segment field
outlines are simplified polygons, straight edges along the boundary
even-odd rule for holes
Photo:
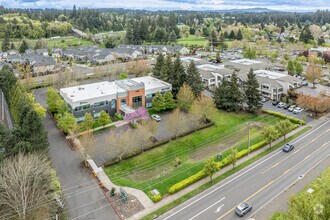
[[[194,35],[189,35],[186,39],[186,37],[179,38],[177,43],[181,45],[188,46],[186,45],[190,46],[194,45],[201,46],[207,46],[208,44],[208,39],[202,37],[198,37]]]
[[[267,125],[273,124],[280,119],[269,115],[258,115],[230,113],[219,111],[210,118],[215,122],[215,126],[196,132],[179,139],[170,142],[164,145],[146,152],[138,156],[105,168],[105,171],[112,181],[117,185],[133,187],[142,190],[150,196],[150,190],[156,189],[160,192],[162,196],[168,193],[169,187],[178,182],[201,170],[205,160],[222,152],[223,156],[227,156],[225,150],[232,147],[237,147],[239,150],[247,148],[247,138],[248,130],[247,123],[254,121],[258,128],[251,129],[251,145],[260,142],[262,139],[260,132],[261,128]]]
[[[87,46],[91,46],[95,44],[91,41],[85,40],[86,39],[76,38],[63,38],[59,39],[51,39],[47,40],[47,44],[48,48],[52,49],[53,48],[64,48],[74,47]]]

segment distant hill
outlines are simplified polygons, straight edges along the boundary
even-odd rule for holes
[[[249,8],[247,9],[235,9],[221,10],[217,10],[218,12],[222,12],[226,13],[227,12],[241,12],[245,13],[243,12],[254,13],[270,12],[277,12],[279,11],[269,9],[267,8]]]

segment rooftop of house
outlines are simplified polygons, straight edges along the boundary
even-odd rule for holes
[[[101,82],[83,85],[65,88],[60,89],[61,93],[64,95],[73,102],[77,102],[105,96],[114,95],[118,93],[116,92],[126,92],[126,90],[117,85],[115,82],[111,82],[106,81],[102,82]]]
[[[257,70],[253,72],[258,76],[263,77],[267,77],[271,79],[278,79],[282,77],[286,77],[288,75],[280,73],[266,70]]]
[[[243,65],[249,66],[255,64],[259,64],[263,62],[255,60],[247,59],[237,59],[239,60],[234,60],[230,62]]]

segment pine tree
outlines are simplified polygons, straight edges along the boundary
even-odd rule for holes
[[[6,31],[4,39],[2,43],[2,52],[5,52],[9,50],[10,48],[9,36],[9,32],[7,31]]]
[[[72,12],[72,18],[76,18],[77,16],[76,6],[74,4]]]
[[[260,91],[258,90],[259,86],[259,84],[257,79],[256,74],[255,75],[252,68],[251,68],[247,76],[247,80],[244,85],[244,93],[246,104],[248,107],[248,111],[250,112],[254,112],[262,107],[262,105],[260,101]]]
[[[167,82],[171,82],[173,80],[172,76],[173,78],[173,63],[170,55],[167,55],[167,56],[165,60],[164,64],[161,69],[160,78],[162,80]]]
[[[134,40],[134,36],[133,29],[131,25],[132,21],[133,22],[131,19],[130,23],[127,28],[126,33],[125,39],[126,37],[126,43],[129,44],[133,44]]]
[[[228,110],[232,111],[236,111],[240,110],[242,105],[243,99],[243,95],[239,85],[237,74],[234,72],[231,77],[229,93],[229,101],[230,105]]]
[[[235,32],[233,30],[230,32],[229,39],[231,39],[232,40],[236,38]]]
[[[163,97],[158,91],[155,96],[152,100],[152,105],[153,111],[154,109],[157,113],[158,112],[162,111],[166,109],[166,105],[164,97]]]
[[[23,40],[20,46],[19,51],[21,54],[25,53],[26,50],[30,48],[29,47],[26,41],[24,40]]]
[[[242,32],[240,28],[239,30],[236,37],[237,40],[242,40],[243,38]]]
[[[211,45],[214,51],[214,47],[217,47],[219,44],[219,40],[217,35],[215,31],[216,30],[212,30],[209,41],[210,41],[210,47]]]
[[[153,69],[153,76],[157,78],[160,78],[161,76],[161,71],[164,64],[164,56],[162,54],[161,52],[157,58],[156,64],[155,65]]]
[[[175,98],[176,96],[176,95],[186,80],[187,75],[186,74],[185,69],[179,56],[177,56],[177,57],[173,64],[173,72],[172,70],[173,75],[170,82],[172,85],[172,93]]]
[[[204,89],[203,83],[198,70],[193,60],[188,67],[187,70],[187,78],[186,83],[189,85],[193,92],[196,97],[199,96]]]
[[[166,109],[172,109],[176,107],[176,104],[174,98],[173,100],[173,96],[171,92],[172,91],[167,91],[166,93],[165,91],[164,97]]]
[[[11,51],[12,50],[15,50],[15,44],[12,42],[10,46]]]
[[[224,77],[223,77],[220,84],[218,86],[215,90],[213,94],[213,97],[216,105],[218,109],[222,109],[227,110],[229,105],[229,100],[228,102],[229,96],[229,92],[230,86],[228,80]]]
[[[47,136],[47,132],[45,130],[41,120],[37,113],[33,110],[31,109],[26,115],[26,116],[23,120],[20,132],[22,136],[23,141],[29,142],[32,146],[34,151],[35,150],[42,150],[46,149],[49,145]]]
[[[177,36],[174,30],[172,30],[168,38],[168,42],[176,42],[177,40]]]

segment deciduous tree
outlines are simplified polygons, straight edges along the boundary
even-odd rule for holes
[[[154,109],[157,113],[158,112],[162,111],[166,109],[166,105],[165,100],[162,94],[158,92],[157,92],[155,96],[152,100],[152,105],[153,111]]]
[[[278,122],[275,126],[275,128],[280,136],[283,136],[284,140],[286,139],[286,134],[287,134],[291,131],[292,125],[292,123],[288,120],[282,120]]]
[[[204,170],[203,170],[206,175],[210,176],[211,181],[213,181],[213,176],[216,172],[218,170],[217,165],[217,163],[213,161],[215,160],[213,158],[209,158],[205,163],[204,166]]]
[[[270,149],[271,147],[271,143],[276,140],[278,136],[278,132],[276,130],[273,126],[267,126],[267,128],[266,126],[262,132],[262,135],[264,139],[269,145]]]
[[[64,131],[62,132],[68,133],[74,126],[76,122],[76,118],[70,113],[69,112],[65,112],[63,116],[61,114],[60,117],[58,119],[58,124],[57,124],[60,129]]]
[[[230,164],[231,163],[233,165],[233,169],[234,169],[237,161],[237,155],[238,153],[236,148],[231,148],[230,153],[227,157],[227,158]]]
[[[175,138],[181,133],[185,131],[188,125],[188,123],[187,125],[188,120],[185,114],[181,110],[177,108],[170,114],[166,122],[166,127],[168,128],[168,132],[169,130]]]
[[[111,119],[108,113],[103,110],[100,112],[100,115],[98,119],[97,120],[98,124],[102,126],[104,126],[111,123]]]
[[[195,96],[192,90],[189,85],[185,84],[183,84],[183,85],[180,89],[177,95],[177,104],[180,109],[184,111],[188,111],[191,107],[195,99]]]
[[[201,122],[206,123],[208,119],[214,115],[216,111],[215,105],[213,99],[204,95],[201,95],[194,101],[192,106],[191,109],[191,113],[199,117]]]

